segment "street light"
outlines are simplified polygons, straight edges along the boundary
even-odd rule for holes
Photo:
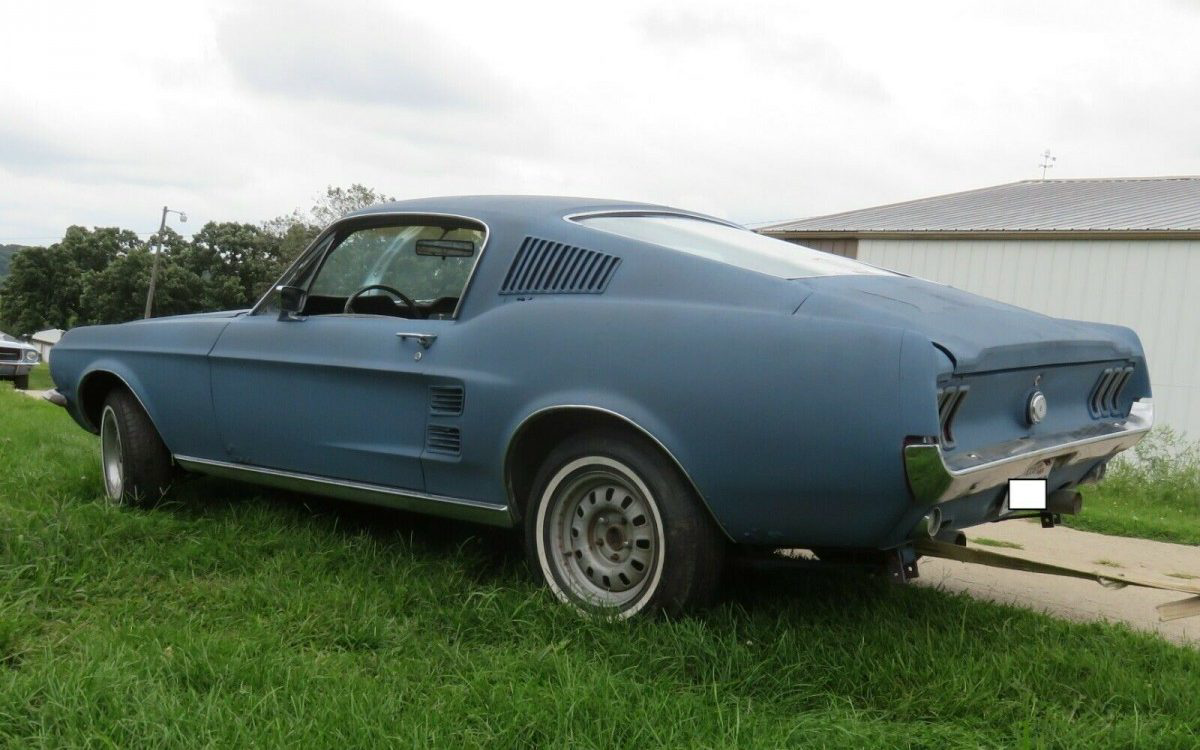
[[[146,302],[144,316],[147,319],[151,317],[153,301],[155,293],[158,272],[162,247],[162,239],[165,228],[168,213],[177,213],[182,224],[187,222],[187,214],[181,211],[170,209],[164,205],[162,212],[160,227],[157,237],[157,248],[153,258],[150,282]]]

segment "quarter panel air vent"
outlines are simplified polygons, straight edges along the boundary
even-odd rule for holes
[[[1092,416],[1097,418],[1108,417],[1120,417],[1125,415],[1120,408],[1120,397],[1133,372],[1133,366],[1107,368],[1102,372],[1091,392],[1089,399],[1089,410]]]
[[[464,388],[458,385],[435,385],[429,387],[430,413],[435,416],[460,416],[463,412],[465,397]]]
[[[526,237],[521,246],[501,286],[500,293],[505,295],[520,294],[599,294],[605,290],[620,262],[620,258],[603,253],[534,237]]]
[[[459,455],[461,451],[461,433],[458,427],[438,425],[429,425],[427,429],[426,448],[428,452],[449,455]]]

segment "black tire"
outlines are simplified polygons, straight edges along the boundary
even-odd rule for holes
[[[112,502],[120,504],[156,502],[164,496],[170,487],[173,476],[173,469],[171,456],[149,417],[136,398],[127,390],[118,387],[107,396],[101,411],[101,459],[102,477],[106,495]]]
[[[712,603],[723,569],[726,540],[684,476],[656,445],[638,435],[614,430],[595,430],[568,438],[548,454],[536,478],[525,512],[526,551],[531,567],[540,573],[557,598],[584,612],[625,618],[659,610],[674,615]]]
[[[21,390],[28,390],[29,386],[29,375],[27,374],[15,376],[13,381],[14,385],[14,389]]]

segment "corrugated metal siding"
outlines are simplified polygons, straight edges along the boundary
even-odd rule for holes
[[[794,243],[810,248],[833,254],[852,259],[857,258],[857,239],[805,239],[796,241]]]
[[[1145,347],[1149,363],[1157,421],[1188,432],[1191,439],[1200,439],[1200,281],[1200,240],[861,240],[857,248],[860,260],[1059,317],[1127,325],[1137,331]]]

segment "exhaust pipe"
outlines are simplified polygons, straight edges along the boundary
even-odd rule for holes
[[[1074,489],[1061,489],[1050,493],[1047,497],[1046,512],[1065,515],[1076,515],[1081,512],[1083,500],[1079,491]]]
[[[967,542],[965,534],[963,531],[948,527],[942,529],[935,537],[936,541],[942,542],[959,546],[965,547]]]
[[[919,538],[922,537],[935,538],[940,530],[942,523],[942,512],[940,507],[935,506],[917,523],[911,536]]]

